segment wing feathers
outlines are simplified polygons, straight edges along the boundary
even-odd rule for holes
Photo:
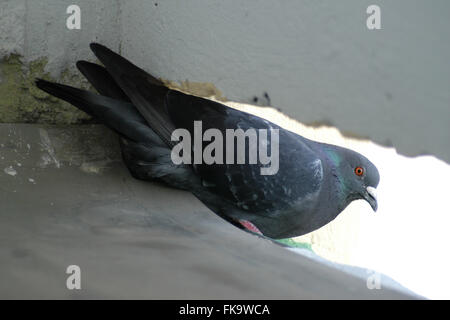
[[[161,82],[146,72],[111,50],[99,44],[92,43],[91,48],[94,53],[103,64],[108,72],[129,98],[145,119],[150,126],[169,147],[174,145],[170,138],[172,133],[175,128],[167,113],[164,103],[165,97],[169,89],[163,86]]]

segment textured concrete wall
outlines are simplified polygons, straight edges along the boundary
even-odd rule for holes
[[[260,104],[270,103],[263,93],[268,92],[271,104],[304,123],[326,123],[334,125],[348,133],[371,138],[380,143],[393,144],[400,152],[410,155],[431,152],[445,160],[450,161],[450,63],[450,44],[448,40],[450,1],[440,0],[431,2],[422,0],[378,1],[357,0],[337,1],[271,1],[257,2],[241,0],[229,1],[148,1],[132,0],[122,7],[123,53],[159,76],[168,79],[212,83],[230,100],[252,102],[256,96]],[[366,26],[366,7],[375,3],[381,7],[381,30],[369,31]]]
[[[102,0],[95,1],[83,0],[46,0],[42,1],[22,0],[0,0],[0,56],[5,56],[13,53],[23,57],[23,62],[28,62],[43,58],[49,60],[46,68],[53,76],[57,76],[64,70],[72,67],[77,59],[94,59],[89,49],[88,44],[93,41],[101,41],[117,51],[120,41],[120,18],[118,1]],[[69,16],[66,11],[70,4],[77,4],[81,10],[81,30],[69,30],[66,26],[66,21]]]
[[[35,88],[33,82],[35,77],[60,80],[67,83],[88,88],[87,84],[78,74],[75,70],[75,62],[79,59],[95,60],[87,45],[93,41],[100,41],[118,51],[120,42],[120,27],[119,2],[106,0],[94,1],[49,0],[43,1],[20,0],[0,0],[0,122],[7,122],[78,123],[90,119],[86,115],[67,104],[50,97]],[[69,30],[66,26],[66,21],[69,16],[66,11],[68,6],[75,3],[81,7],[81,30]]]
[[[220,94],[231,100],[275,106],[304,123],[325,123],[334,125],[349,134],[367,137],[384,144],[392,144],[402,153],[413,155],[430,152],[449,162],[450,156],[450,89],[450,63],[450,43],[448,39],[450,2],[443,0],[429,2],[421,0],[375,1],[381,8],[381,30],[369,31],[366,27],[366,9],[373,1],[288,1],[254,2],[239,0],[224,2],[219,0],[205,1],[152,1],[136,0],[126,1],[49,0],[41,1],[19,0],[2,0],[0,4],[0,56],[19,54],[21,63],[25,63],[25,78],[44,73],[29,70],[29,63],[37,61],[50,76],[58,78],[66,71],[66,82],[81,82],[70,73],[77,58],[93,59],[87,44],[96,40],[118,50],[159,77],[173,81],[187,81],[182,86],[202,94]],[[53,115],[41,110],[29,116],[38,106],[26,100],[0,105],[0,119],[4,121],[32,121],[51,122]],[[81,30],[67,30],[66,25],[66,9],[72,3],[81,7]],[[24,89],[22,94],[28,94],[29,81],[6,78],[3,74],[0,85],[2,99],[11,89],[11,81]],[[75,122],[82,117],[66,106],[67,116],[55,122]],[[15,73],[19,65],[12,72],[3,58],[0,73]],[[15,104],[26,111],[2,115]],[[21,93],[15,91],[9,99]],[[52,105],[46,103],[46,109],[52,109]]]

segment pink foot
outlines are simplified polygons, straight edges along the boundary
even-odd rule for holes
[[[243,226],[248,230],[254,233],[256,233],[262,235],[264,234],[254,225],[254,224],[249,221],[239,219],[241,220],[238,220],[241,225]]]

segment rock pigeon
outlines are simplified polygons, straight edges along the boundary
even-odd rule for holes
[[[368,159],[356,152],[338,146],[312,141],[257,116],[233,109],[217,102],[170,89],[159,80],[109,49],[97,43],[91,43],[91,49],[105,67],[85,61],[77,61],[77,67],[93,86],[99,94],[39,79],[35,80],[37,87],[54,96],[67,101],[95,118],[119,134],[123,160],[133,177],[143,180],[162,182],[174,188],[190,191],[209,208],[218,215],[239,228],[273,239],[296,237],[320,228],[331,221],[354,200],[365,199],[376,212],[377,208],[376,188],[379,182],[379,171]],[[275,174],[260,174],[267,164],[251,162],[247,154],[244,161],[178,163],[173,162],[172,151],[177,143],[172,134],[178,128],[195,135],[195,123],[200,121],[204,129],[216,129],[225,136],[228,129],[262,129],[272,136],[278,133],[278,168]],[[208,146],[202,141],[200,151]],[[233,149],[231,160],[237,160]],[[268,138],[265,145],[274,145]]]

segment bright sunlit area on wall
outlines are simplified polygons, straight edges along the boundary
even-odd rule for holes
[[[361,267],[383,273],[418,294],[431,299],[450,299],[450,275],[450,259],[448,248],[450,237],[448,230],[450,223],[450,205],[448,201],[448,188],[447,184],[450,179],[450,165],[432,156],[408,157],[398,154],[394,148],[384,147],[364,139],[350,138],[342,135],[336,128],[324,126],[320,127],[306,126],[274,109],[234,103],[228,103],[229,106],[266,118],[279,125],[313,140],[339,145],[357,151],[369,158],[378,168],[381,176],[380,183],[377,189],[379,206],[377,212],[373,212],[368,203],[362,200],[353,202],[331,223],[313,232],[295,239],[297,241],[310,244],[313,251],[319,255],[334,262]]]

